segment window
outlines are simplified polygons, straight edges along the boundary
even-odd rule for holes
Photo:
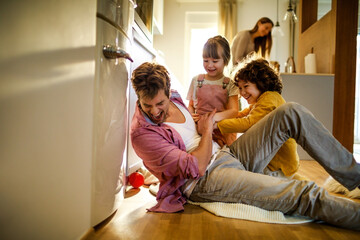
[[[186,12],[185,37],[185,58],[184,56],[185,64],[185,74],[184,74],[186,78],[184,82],[186,87],[188,87],[191,81],[192,77],[196,75],[205,71],[203,68],[202,50],[205,43],[209,38],[218,35],[217,21],[218,17],[217,12]]]

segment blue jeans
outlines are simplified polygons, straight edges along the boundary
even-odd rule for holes
[[[288,103],[273,111],[242,135],[228,148],[220,152],[217,158],[205,174],[199,181],[190,196],[190,200],[198,202],[209,202],[214,201],[243,203],[269,210],[277,210],[287,214],[293,214],[305,216],[318,220],[322,220],[335,225],[360,230],[360,204],[347,199],[332,196],[313,182],[284,179],[265,175],[266,167],[283,143],[289,138],[293,138],[316,160],[323,166],[328,173],[350,190],[360,185],[360,165],[356,163],[351,153],[346,150],[307,109],[297,103]]]

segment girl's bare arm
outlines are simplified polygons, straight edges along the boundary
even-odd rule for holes
[[[230,96],[225,110],[221,112],[217,112],[214,117],[215,122],[218,122],[224,119],[235,118],[237,117],[239,105],[238,100],[238,96],[236,95],[234,96]]]

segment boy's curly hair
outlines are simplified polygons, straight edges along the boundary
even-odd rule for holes
[[[246,82],[250,82],[255,84],[261,93],[268,91],[273,91],[277,92],[281,94],[283,86],[282,82],[278,74],[271,66],[267,60],[261,58],[259,59],[253,60],[248,63],[237,72],[234,79],[237,85],[241,80]]]

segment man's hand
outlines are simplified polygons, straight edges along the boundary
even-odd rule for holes
[[[199,176],[203,176],[205,174],[206,170],[211,158],[212,154],[212,135],[213,129],[214,119],[213,119],[216,112],[216,108],[212,112],[202,115],[199,120],[197,124],[197,129],[199,134],[202,136],[198,146],[195,150],[190,153],[198,159]]]
[[[206,133],[208,133],[212,134],[214,123],[214,116],[216,112],[216,109],[213,110],[213,111],[200,116],[199,120],[197,123],[197,130],[200,135],[202,135]]]

